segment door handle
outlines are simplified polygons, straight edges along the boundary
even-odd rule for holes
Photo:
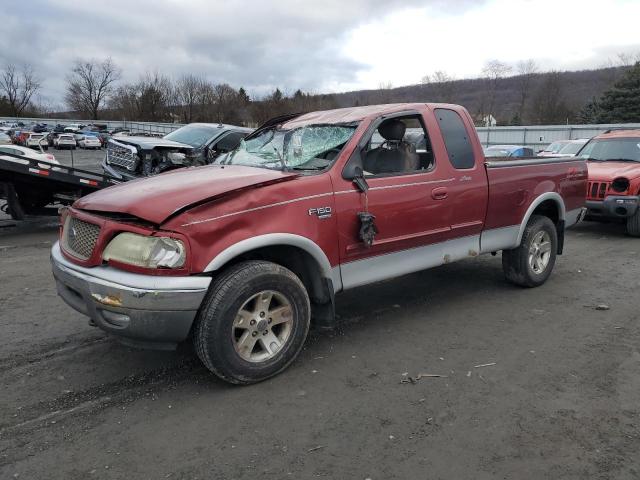
[[[448,191],[446,187],[436,187],[438,188],[434,188],[431,192],[431,197],[435,200],[441,200],[446,199],[448,195]]]

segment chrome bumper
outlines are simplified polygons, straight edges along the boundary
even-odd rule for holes
[[[193,321],[211,282],[211,278],[203,276],[189,276],[185,277],[145,275],[127,272],[106,266],[87,268],[71,263],[62,254],[57,241],[51,252],[52,269],[59,294],[66,303],[79,312],[90,317],[97,326],[106,331],[119,336],[125,343],[151,348],[169,349],[187,338]]]

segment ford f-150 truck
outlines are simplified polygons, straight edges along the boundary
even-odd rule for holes
[[[213,163],[218,156],[233,150],[239,145],[241,139],[247,135],[253,130],[248,128],[222,124],[193,123],[184,126],[160,138],[148,136],[116,136],[109,139],[104,160],[102,165],[105,172],[121,181],[125,181],[145,176],[153,175],[166,171],[189,166],[198,166]]]
[[[334,322],[334,297],[338,292],[482,254],[501,252],[505,278],[518,285],[532,288],[546,282],[563,247],[565,229],[579,221],[584,212],[587,172],[585,161],[577,158],[485,159],[470,116],[462,107],[445,104],[397,104],[351,108],[286,116],[267,123],[243,140],[239,148],[208,166],[183,169],[111,187],[79,199],[62,213],[60,240],[52,249],[53,270],[60,296],[75,309],[90,317],[92,323],[130,344],[168,349],[192,336],[199,357],[210,370],[229,382],[244,384],[263,380],[284,370],[300,352],[311,324],[329,328]]]
[[[640,231],[640,130],[616,130],[604,133],[593,138],[577,153],[580,158],[587,160],[589,176],[587,194],[587,220],[618,220],[626,223],[628,235],[639,237]]]

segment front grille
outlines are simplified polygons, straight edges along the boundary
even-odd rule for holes
[[[66,251],[79,259],[86,260],[90,258],[92,254],[99,236],[100,230],[100,226],[75,218],[70,215],[66,218],[62,238],[63,246]]]
[[[589,182],[588,184],[587,199],[594,200],[603,200],[605,197],[608,190],[610,186],[610,182]]]
[[[135,147],[122,144],[111,139],[107,144],[106,161],[108,164],[120,166],[130,171],[135,171],[138,161],[137,153]]]

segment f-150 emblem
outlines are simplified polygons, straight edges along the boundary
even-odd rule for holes
[[[316,215],[319,219],[323,219],[330,218],[332,213],[332,211],[331,207],[320,207],[316,208],[310,208],[307,213],[311,216]]]

